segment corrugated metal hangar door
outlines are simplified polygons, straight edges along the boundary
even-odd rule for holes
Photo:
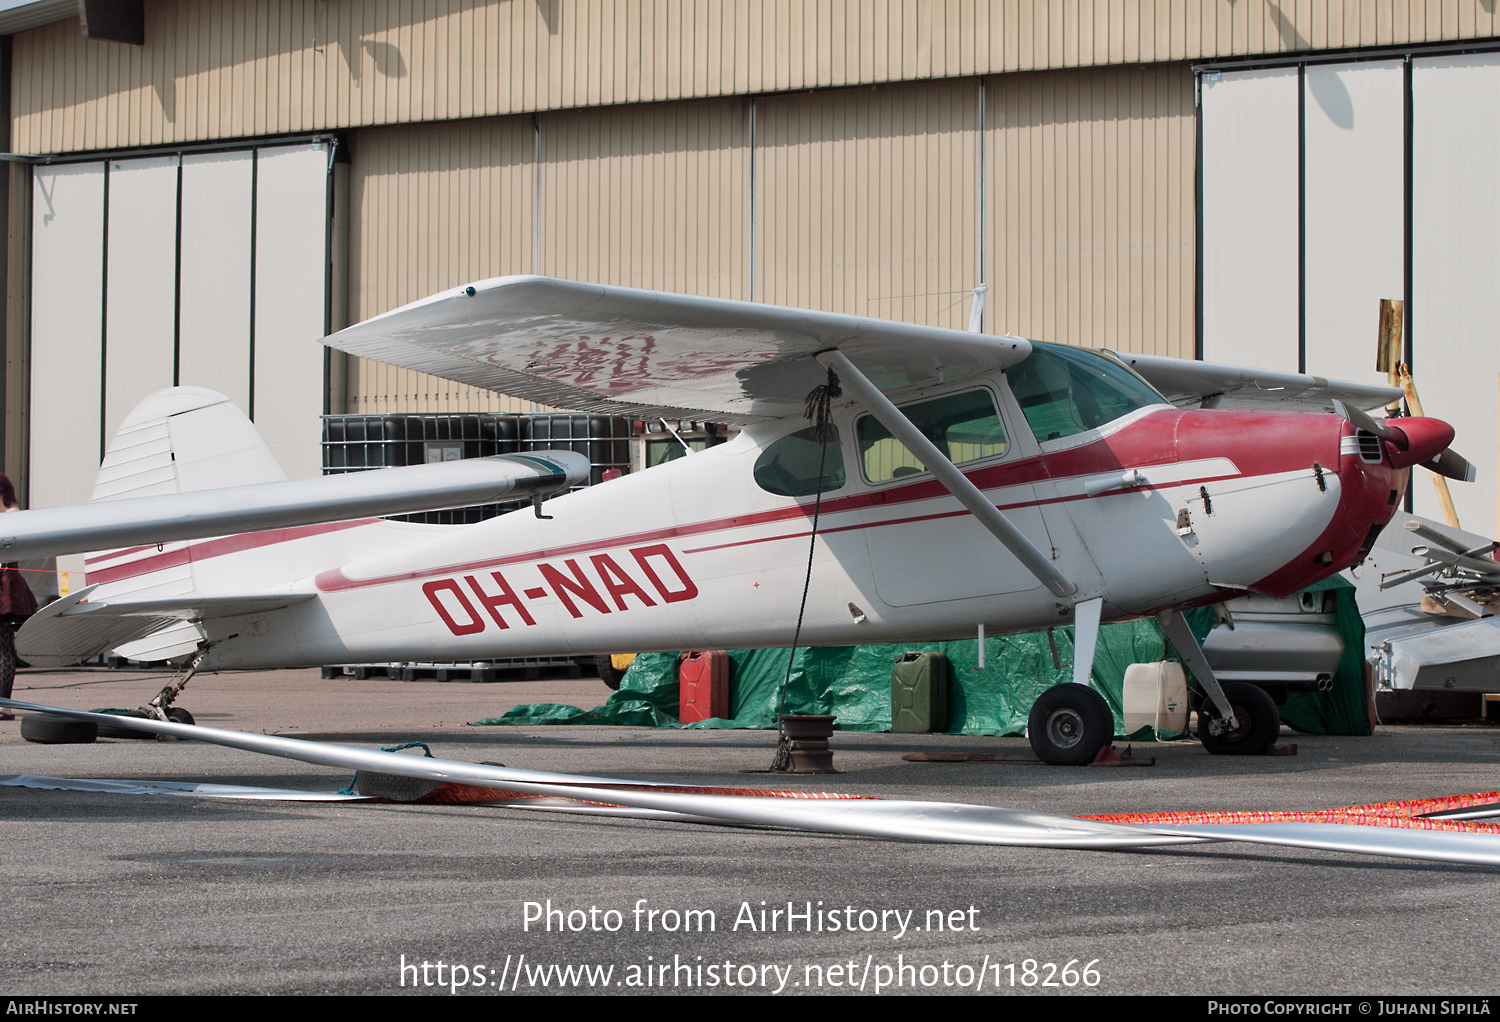
[[[172,385],[198,385],[226,393],[254,420],[292,479],[320,474],[321,421],[327,390],[323,337],[331,314],[331,149],[320,143],[36,166],[33,170],[32,326],[30,503],[34,508],[88,502],[104,449],[125,415],[145,395]]]
[[[1478,467],[1478,482],[1451,484],[1455,504],[1464,526],[1481,532],[1500,531],[1497,521],[1497,419],[1500,404],[1500,199],[1492,180],[1500,155],[1500,53],[1492,52],[1200,72],[1202,358],[1379,383],[1387,382],[1374,368],[1379,298],[1407,299],[1407,350],[1425,411],[1456,426],[1456,448]],[[1418,472],[1412,487],[1416,512],[1442,519],[1431,482]]]

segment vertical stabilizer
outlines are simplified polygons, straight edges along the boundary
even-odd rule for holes
[[[228,397],[203,388],[175,387],[153,393],[136,406],[120,425],[101,466],[92,495],[94,501],[150,496],[283,480],[287,477],[257,429]]]
[[[110,445],[96,479],[92,500],[100,501],[152,496],[285,480],[287,476],[255,426],[228,397],[201,387],[176,387],[155,392],[144,399],[125,418]],[[171,542],[158,547],[130,548],[92,553],[85,559],[87,583],[101,583],[90,599],[166,597],[199,593],[187,542]],[[153,662],[192,653],[203,634],[198,625],[186,620],[116,649],[116,655]]]

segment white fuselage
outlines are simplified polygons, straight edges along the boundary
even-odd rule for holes
[[[502,657],[707,648],[777,647],[791,644],[807,576],[815,498],[778,496],[758,485],[751,471],[768,444],[807,425],[784,420],[748,428],[730,443],[546,502],[547,521],[521,511],[469,526],[430,526],[375,520],[117,552],[91,561],[89,581],[105,582],[94,598],[288,590],[316,597],[270,613],[202,622],[210,647],[204,669],[414,660],[471,661]],[[1003,454],[961,467],[1078,588],[1067,600],[1055,597],[925,472],[869,483],[860,471],[852,404],[834,407],[848,479],[822,498],[800,642],[825,645],[948,639],[970,635],[981,622],[997,633],[1071,622],[1074,602],[1103,596],[1106,620],[1220,598],[1233,588],[1251,588],[1301,557],[1330,529],[1341,504],[1340,421],[1326,416],[1191,411],[1159,405],[1137,410],[1097,429],[1039,445],[1001,375],[980,384],[994,395],[1010,444]],[[1262,452],[1233,438],[1247,416],[1302,422],[1308,450]],[[1138,485],[1099,492],[1102,483],[1134,467],[1142,473]],[[1222,446],[1212,439],[1213,416],[1231,416]],[[938,387],[904,400],[944,394]]]

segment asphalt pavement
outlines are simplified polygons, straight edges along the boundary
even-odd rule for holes
[[[1,787],[0,862],[8,878],[0,904],[0,984],[13,995],[225,993],[418,993],[465,996],[554,992],[1119,994],[1270,995],[1495,994],[1500,869],[1225,844],[1124,853],[922,844],[764,830],[569,816],[495,808],[224,800],[198,797],[103,794]],[[1030,763],[907,763],[906,751],[1026,752],[1024,739],[836,733],[836,777],[747,776],[772,760],[772,733],[601,727],[468,727],[523,701],[596,705],[609,694],[597,678],[486,684],[320,679],[316,670],[201,675],[180,700],[202,724],[371,747],[421,739],[439,756],[536,769],[701,784],[759,785],[986,804],[1066,814],[1193,809],[1296,810],[1500,789],[1500,727],[1383,727],[1369,739],[1282,734],[1300,748],[1296,757],[1214,758],[1191,740],[1135,749],[1157,765],[1130,769],[1052,768]],[[198,743],[116,740],[64,747],[27,744],[14,721],[0,724],[0,774],[212,782],[334,792],[349,780],[345,773]],[[165,682],[162,673],[96,670],[21,672],[15,698],[79,709],[142,704]]]

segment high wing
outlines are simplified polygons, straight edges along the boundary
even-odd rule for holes
[[[494,278],[440,293],[358,324],[324,339],[325,343],[352,354],[558,407],[643,418],[711,416],[736,423],[799,414],[808,391],[826,379],[826,371],[811,356],[836,346],[884,391],[988,374],[1021,360],[1032,350],[1027,340],[763,304],[526,276]]]
[[[325,343],[349,353],[557,407],[642,418],[708,416],[741,423],[798,414],[809,390],[825,378],[813,355],[836,346],[883,391],[962,380],[1011,366],[1031,352],[1030,342],[1018,337],[987,335],[828,312],[530,276],[508,276],[481,281],[420,300],[324,338]],[[1402,396],[1397,389],[1243,367],[1142,355],[1119,355],[1176,405],[1274,410],[1332,411],[1334,398],[1367,409],[1389,404]]]
[[[569,451],[548,451],[521,455],[503,455],[434,464],[162,495],[99,501],[90,504],[9,513],[0,518],[0,549],[8,560],[191,539],[517,499],[584,483],[590,474],[587,457]]]
[[[1312,411],[1335,412],[1334,400],[1367,410],[1395,403],[1403,397],[1399,388],[1331,380],[1314,376],[1176,358],[1113,352],[1176,406],[1273,411]]]

